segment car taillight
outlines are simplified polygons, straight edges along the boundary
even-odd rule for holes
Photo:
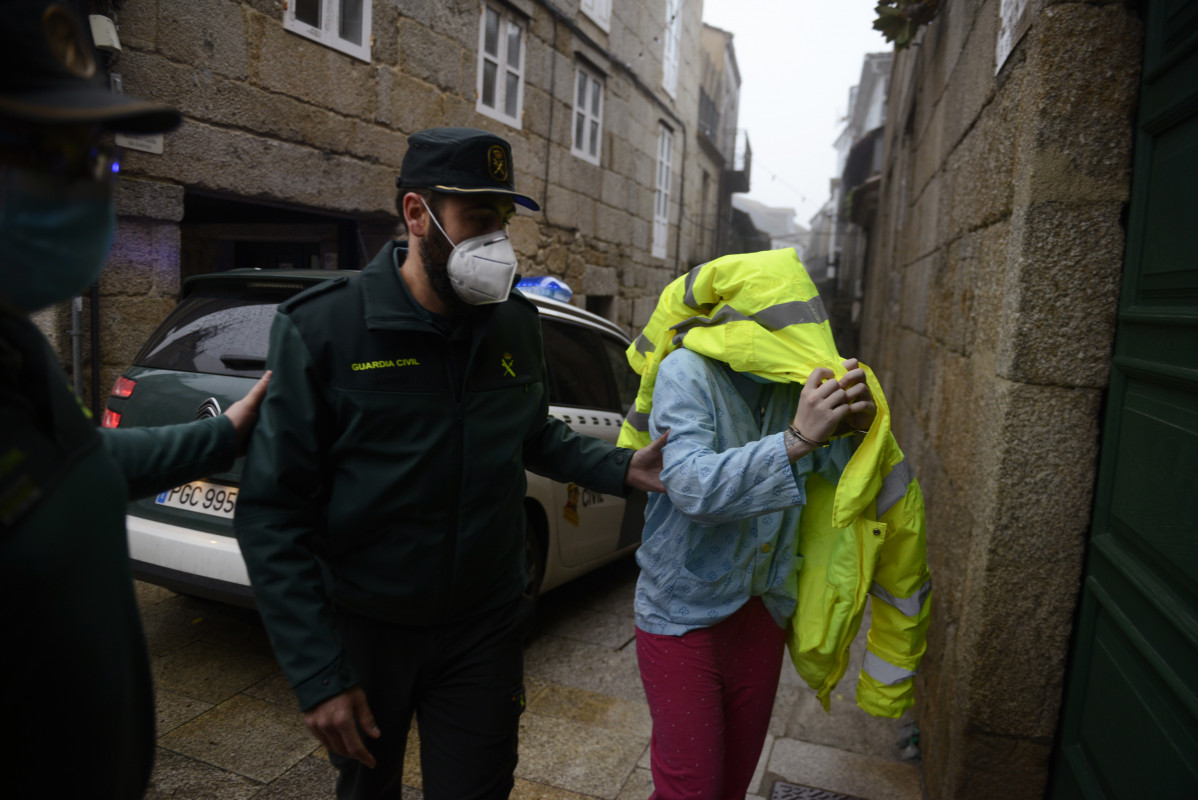
[[[106,428],[115,428],[119,426],[121,418],[121,414],[106,408],[102,417],[101,423],[101,427]]]
[[[129,397],[132,393],[136,385],[135,381],[122,376],[117,378],[111,390],[111,396],[123,398]]]

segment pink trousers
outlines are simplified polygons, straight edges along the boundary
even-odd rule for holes
[[[678,637],[636,631],[638,663],[653,722],[651,745],[651,766],[655,789],[650,800],[743,800],[759,758],[767,731],[779,679],[786,632],[776,624],[759,598],[755,597],[733,615],[711,627],[695,630]]]

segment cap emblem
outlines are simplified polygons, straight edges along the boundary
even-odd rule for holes
[[[509,179],[508,162],[506,151],[501,145],[493,145],[488,149],[487,161],[488,171],[491,177],[498,181],[505,182]]]
[[[83,37],[83,33],[75,16],[60,4],[53,4],[47,8],[43,16],[43,29],[46,37],[48,49],[55,61],[65,70],[82,79],[90,79],[96,74],[96,64],[91,51]]]

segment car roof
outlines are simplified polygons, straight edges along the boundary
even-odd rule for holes
[[[198,275],[184,279],[180,296],[185,297],[200,288],[231,287],[264,288],[288,288],[301,289],[324,281],[358,274],[356,270],[298,269],[259,269],[253,268]],[[533,302],[544,316],[588,325],[599,328],[628,342],[628,335],[612,321],[593,313],[566,303],[529,292],[522,292],[526,298]]]
[[[185,279],[182,285],[181,296],[185,297],[199,288],[225,287],[280,288],[306,288],[324,281],[354,275],[358,271],[344,270],[302,269],[258,269],[238,269],[217,273],[197,275]]]
[[[527,292],[522,291],[525,297],[535,304],[542,315],[574,322],[578,322],[600,328],[619,337],[623,340],[628,341],[628,335],[618,326],[610,320],[593,313],[564,302]]]

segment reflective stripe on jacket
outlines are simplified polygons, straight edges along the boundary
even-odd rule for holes
[[[793,587],[799,610],[792,619],[787,642],[796,668],[828,710],[830,694],[847,670],[849,646],[859,630],[867,593],[874,596],[866,659],[858,682],[857,703],[875,716],[898,717],[913,704],[913,679],[924,651],[930,604],[930,577],[927,565],[923,499],[918,485],[891,432],[888,405],[871,368],[862,365],[878,414],[835,486],[814,474],[807,483],[807,505],[801,520]],[[637,398],[622,427],[619,445],[638,448],[649,443],[648,422],[658,365],[679,346],[724,362],[737,372],[749,372],[771,380],[803,383],[816,367],[830,368],[839,378],[845,374],[821,298],[793,249],[727,256],[695,268],[666,287],[646,327],[627,350],[629,362],[642,378]]]

